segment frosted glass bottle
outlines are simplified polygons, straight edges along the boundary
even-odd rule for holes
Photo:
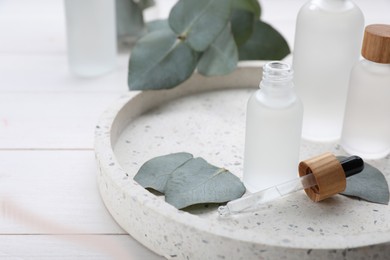
[[[315,141],[333,141],[339,139],[341,135],[347,92],[350,71],[354,63],[358,61],[364,27],[364,18],[360,9],[352,2],[348,0],[312,0],[305,4],[300,10],[297,18],[293,60],[294,76],[297,92],[305,107],[302,135],[304,139]]]
[[[65,0],[66,23],[67,31],[68,60],[70,71],[79,76],[97,76],[108,72],[114,69],[116,65],[117,45],[116,37],[115,0]]]
[[[257,90],[250,98],[247,105],[244,163],[243,181],[247,189],[251,192],[255,192],[297,177],[302,123],[303,109],[301,101],[294,92],[293,76],[293,72],[290,65],[282,62],[271,62],[264,65],[263,70],[263,78],[260,84],[260,90]]]
[[[362,50],[363,59],[354,66],[351,73],[347,104],[345,113],[344,126],[341,140],[341,144],[345,151],[351,154],[355,154],[367,159],[378,159],[384,157],[390,153],[390,25],[380,25],[370,25],[366,27]]]

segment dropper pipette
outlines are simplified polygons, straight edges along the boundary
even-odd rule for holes
[[[318,201],[331,196],[337,193],[342,192],[345,188],[345,179],[360,172],[364,169],[364,162],[360,157],[356,156],[345,158],[339,161],[332,155],[328,153],[304,162],[301,162],[300,167],[300,177],[246,196],[229,202],[224,206],[219,206],[218,211],[221,216],[227,216],[240,213],[253,211],[257,209],[263,204],[287,195],[304,189],[310,198],[315,201]],[[332,179],[336,182],[341,182],[339,183],[332,183]],[[309,165],[313,168],[307,167]],[[344,179],[344,184],[342,183]]]

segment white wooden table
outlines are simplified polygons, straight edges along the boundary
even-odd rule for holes
[[[128,54],[118,55],[118,66],[114,72],[100,77],[87,79],[79,78],[70,75],[67,68],[66,45],[63,0],[0,0],[0,259],[161,259],[129,236],[113,220],[100,198],[96,183],[96,167],[93,148],[94,129],[100,115],[107,107],[127,91],[127,72]],[[305,0],[262,0],[263,19],[270,22],[284,34],[292,47],[293,42],[296,13]],[[356,0],[366,16],[366,23],[390,23],[390,0]],[[160,9],[148,11],[147,16],[166,16],[171,0],[160,0]]]

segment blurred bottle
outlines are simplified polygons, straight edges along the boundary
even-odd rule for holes
[[[295,74],[294,79],[298,94],[302,100],[305,110],[304,114],[302,135],[304,139],[315,141],[333,141],[339,139],[341,135],[347,93],[349,74],[354,63],[358,61],[364,25],[364,18],[360,9],[350,0],[311,0],[301,8],[297,18],[293,63]]]
[[[115,18],[115,0],[65,0],[66,24],[67,28],[68,58],[70,70],[74,74],[87,77],[96,76],[107,73],[115,68],[116,64],[117,48]]]
[[[362,50],[363,59],[354,66],[351,73],[347,104],[345,114],[343,132],[341,142],[342,147],[350,154],[355,154],[367,159],[378,159],[384,157],[390,153],[390,25],[383,25],[377,24],[367,26],[365,32]]]
[[[118,44],[120,48],[131,48],[138,39],[140,37],[145,33],[145,26],[142,6],[140,6],[132,0],[116,0],[116,24],[117,36]]]

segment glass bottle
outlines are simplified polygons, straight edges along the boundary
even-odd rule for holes
[[[303,110],[302,103],[295,93],[293,79],[293,72],[289,64],[277,61],[264,64],[263,71],[263,77],[259,88],[250,98],[247,105],[246,126],[243,181],[247,189],[251,192],[255,192],[291,179],[296,178],[299,160],[299,156]]]
[[[117,45],[116,37],[115,0],[65,0],[66,23],[67,31],[67,46],[69,67],[72,73],[81,76],[89,77],[90,76],[97,76],[108,72],[114,69],[116,65]]]
[[[341,140],[341,144],[345,151],[351,154],[355,154],[367,159],[378,159],[384,157],[390,153],[390,25],[377,24],[366,26],[363,42],[362,51],[363,59],[354,66],[351,72],[349,89],[342,136]]]
[[[145,31],[145,26],[142,8],[138,4],[132,0],[116,0],[116,25],[118,45],[122,48],[130,48],[136,41]]]
[[[293,60],[294,76],[297,92],[302,101],[305,108],[303,122],[302,137],[307,140],[324,142],[338,140],[341,135],[348,86],[349,74],[354,63],[358,61],[364,25],[364,18],[360,9],[351,0],[310,0],[300,10],[297,18]]]

